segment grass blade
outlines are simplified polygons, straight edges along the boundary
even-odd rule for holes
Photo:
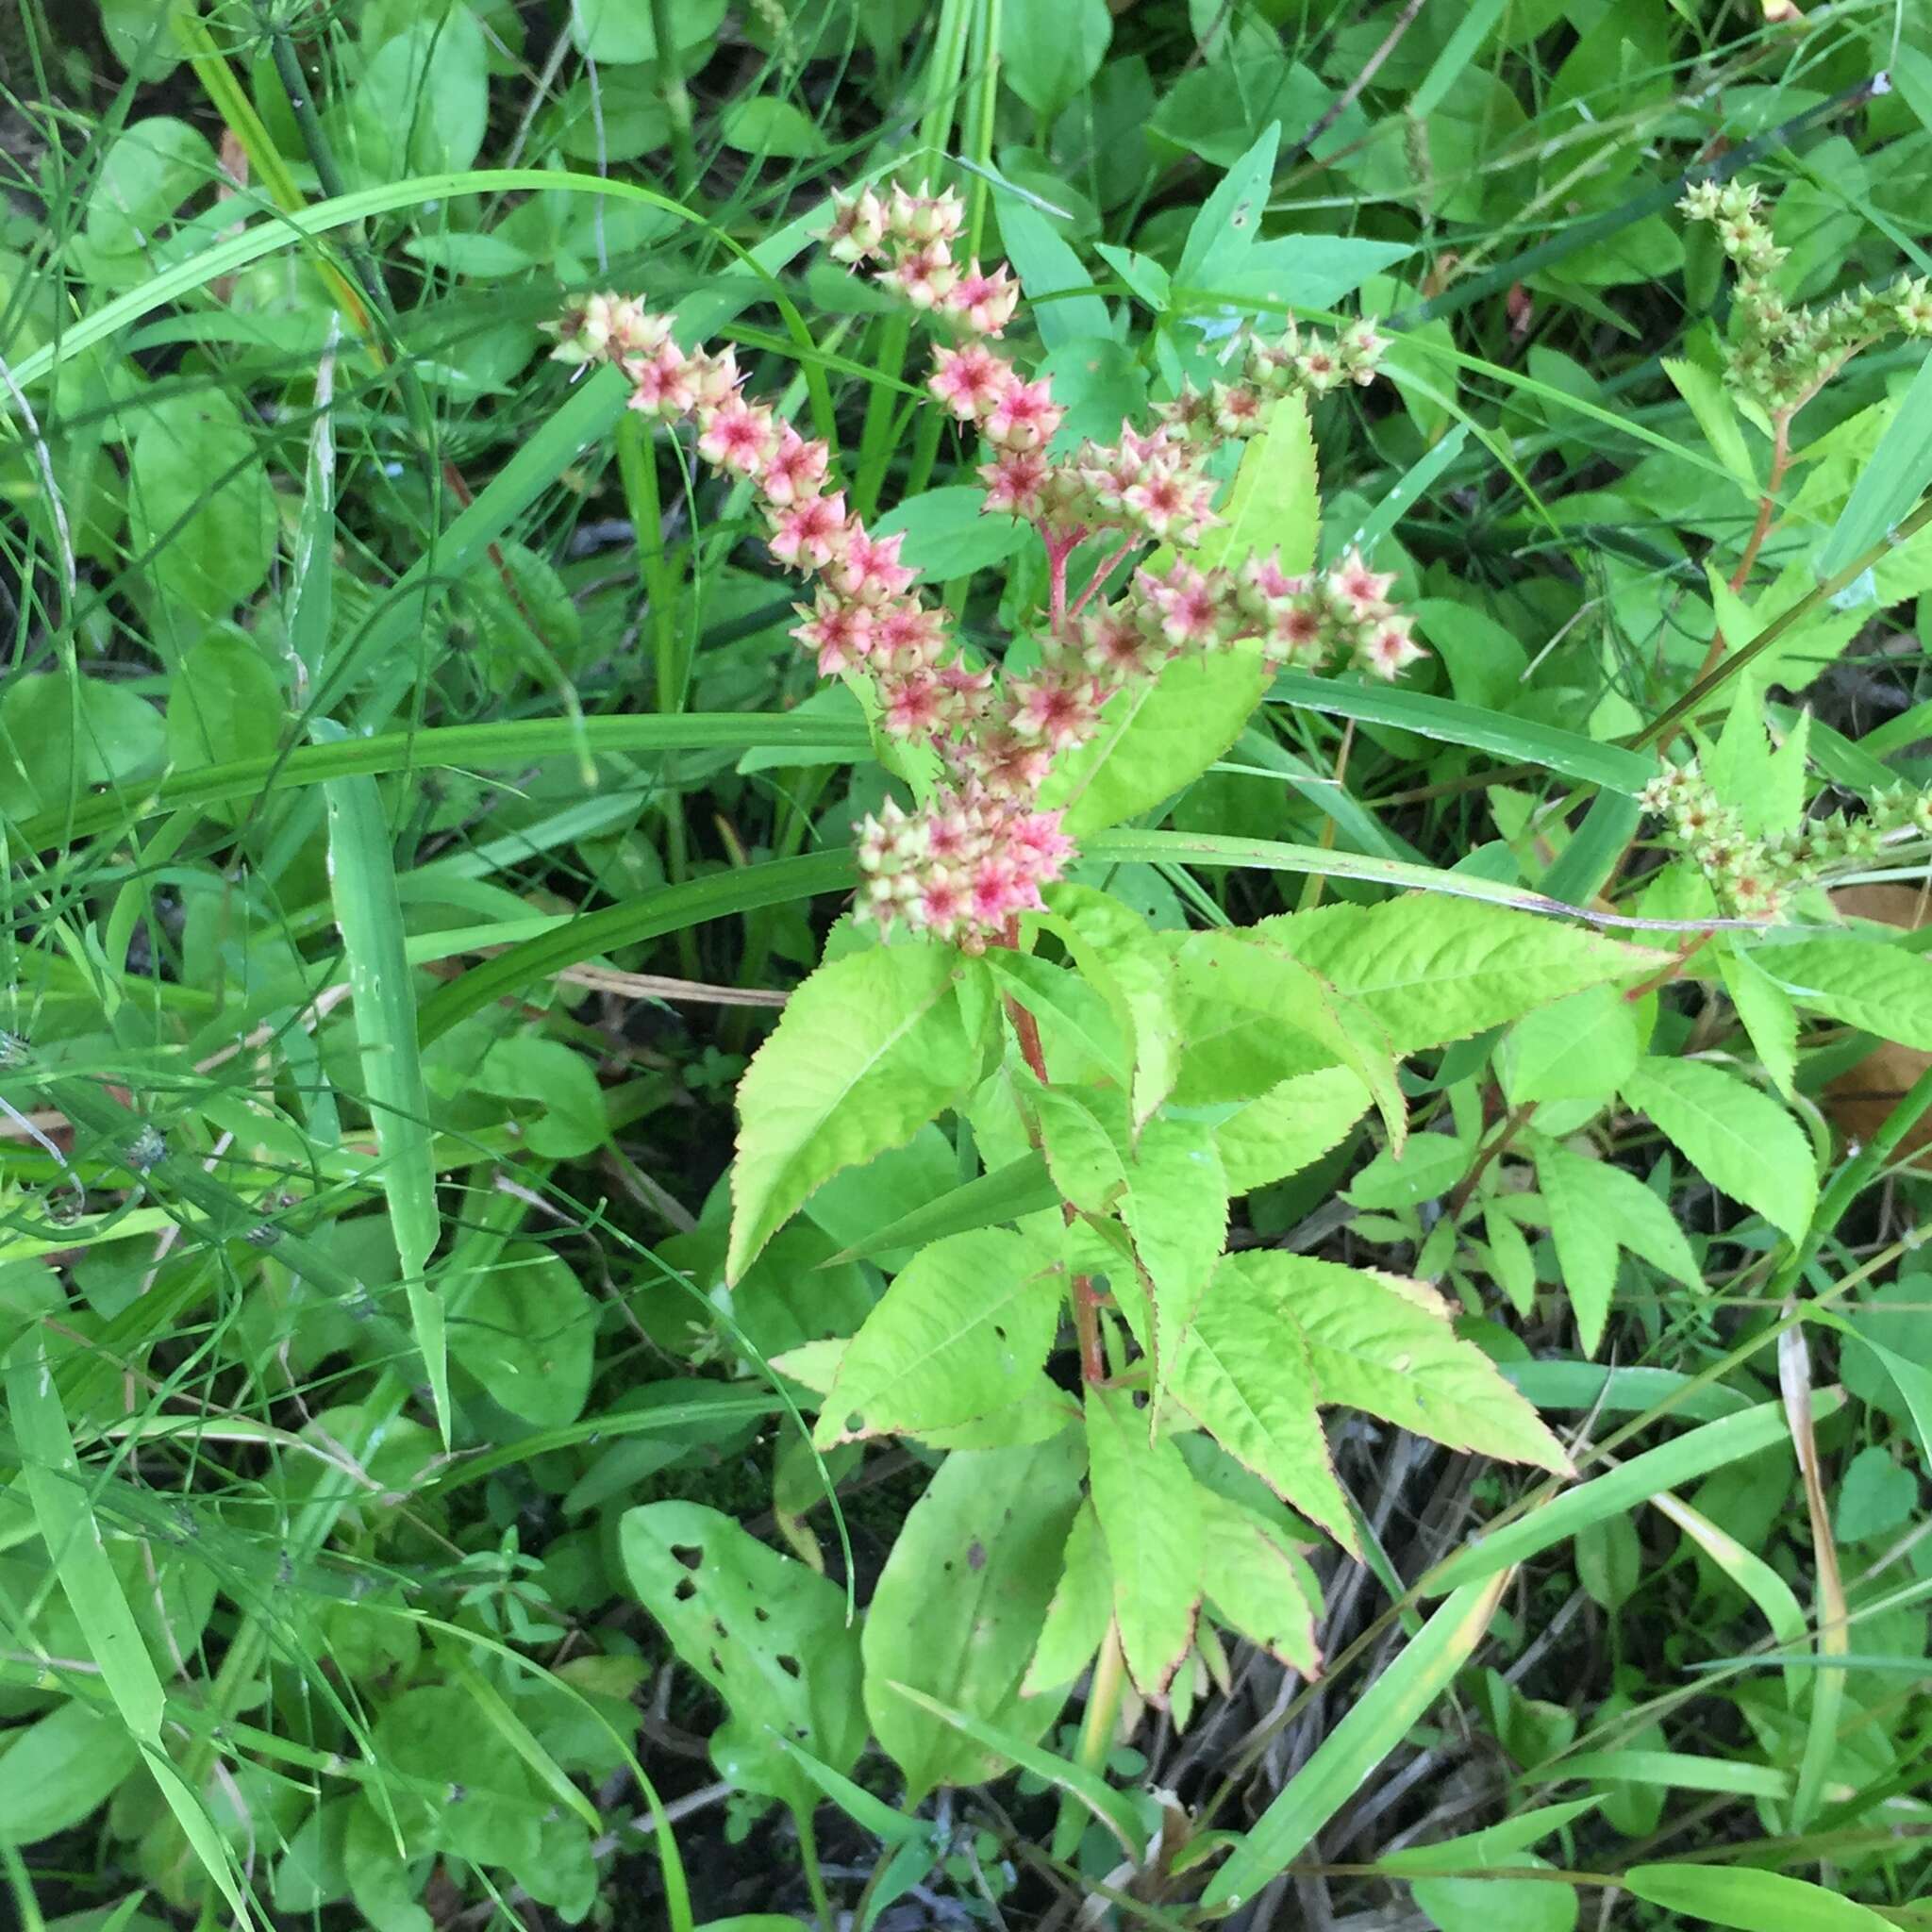
[[[449,1395],[442,1304],[426,1273],[441,1233],[428,1102],[421,1063],[416,1010],[390,833],[379,791],[373,777],[358,776],[325,782],[330,888],[349,976],[368,1102],[384,1170],[384,1189],[417,1343],[421,1350],[444,1445],[450,1441]]]
[[[1393,1662],[1359,1698],[1263,1813],[1208,1884],[1201,1904],[1230,1909],[1250,1899],[1299,1855],[1448,1687],[1487,1631],[1508,1577],[1506,1571],[1460,1591],[1441,1605]]]
[[[1577,1485],[1541,1507],[1454,1554],[1417,1585],[1418,1592],[1430,1596],[1463,1587],[1513,1566],[1590,1526],[1787,1439],[1787,1420],[1782,1403],[1766,1402],[1730,1418],[1703,1425],[1606,1474]],[[1812,1394],[1812,1411],[1819,1418],[1834,1413],[1845,1401],[1841,1390],[1824,1389]]]
[[[10,1349],[5,1369],[8,1404],[34,1519],[74,1615],[85,1635],[101,1679],[188,1840],[242,1924],[254,1924],[221,1838],[197,1796],[175,1770],[161,1738],[166,1694],[106,1549],[89,1497],[58,1388],[37,1333],[31,1330]]]

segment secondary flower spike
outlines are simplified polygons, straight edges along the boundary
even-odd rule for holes
[[[935,346],[926,390],[958,425],[983,441],[984,513],[1017,515],[1035,524],[1049,563],[1050,601],[1036,670],[1008,678],[963,652],[943,610],[922,597],[899,532],[881,537],[850,509],[827,444],[778,420],[771,405],[746,396],[732,349],[681,348],[670,319],[614,292],[591,295],[552,325],[558,361],[615,364],[633,387],[628,407],[652,419],[689,425],[699,460],[751,488],[762,512],[770,555],[813,586],[792,634],[826,677],[863,672],[874,687],[880,728],[936,752],[943,774],[928,804],[911,812],[891,802],[860,828],[858,916],[885,929],[899,921],[972,950],[1016,941],[1018,915],[1038,908],[1075,849],[1040,796],[1056,760],[1091,740],[1112,697],[1183,654],[1252,647],[1278,666],[1345,663],[1389,679],[1424,654],[1386,595],[1393,581],[1352,551],[1326,574],[1290,576],[1274,557],[1251,558],[1238,570],[1199,568],[1185,552],[1217,523],[1207,459],[1217,445],[1262,432],[1275,398],[1373,381],[1384,341],[1368,321],[1329,339],[1290,326],[1274,342],[1247,341],[1228,378],[1158,405],[1147,432],[1123,423],[1117,441],[1056,450],[1065,413],[1043,376],[1028,377],[991,346],[1018,313],[1020,291],[1007,265],[955,258],[965,212],[958,195],[893,186],[833,196],[834,217],[821,238],[835,261],[864,268],[950,335]],[[1079,589],[1068,583],[1075,552],[1101,554]]]

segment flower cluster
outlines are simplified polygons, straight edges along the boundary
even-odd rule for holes
[[[1108,699],[1180,654],[1252,646],[1274,665],[1347,661],[1389,678],[1424,654],[1387,595],[1391,583],[1353,552],[1323,575],[1288,575],[1275,555],[1233,569],[1200,569],[1184,554],[1216,521],[1206,458],[1217,443],[1260,430],[1275,397],[1372,380],[1383,341],[1370,324],[1356,324],[1332,341],[1290,331],[1274,343],[1246,342],[1233,381],[1180,392],[1146,435],[1124,424],[1118,441],[1052,453],[1064,415],[1044,378],[1029,379],[991,346],[1016,313],[1019,292],[1007,267],[955,258],[964,212],[957,195],[892,188],[835,196],[827,252],[849,266],[872,265],[880,282],[953,331],[935,350],[927,390],[984,447],[985,509],[1034,522],[1050,563],[1051,606],[1036,669],[1000,678],[958,647],[942,611],[920,597],[898,534],[878,537],[849,508],[824,441],[804,437],[764,403],[745,396],[733,351],[682,348],[668,319],[616,294],[593,295],[554,325],[558,360],[615,363],[632,385],[630,407],[658,421],[689,423],[701,461],[751,486],[765,517],[769,552],[812,585],[794,634],[827,677],[863,669],[875,691],[882,729],[938,753],[944,781],[917,813],[890,805],[861,828],[859,913],[885,928],[897,920],[972,948],[1014,941],[1018,914],[1037,908],[1074,848],[1039,796],[1055,759],[1093,737]],[[1183,550],[1158,567],[1131,561],[1151,544]],[[1071,595],[1068,568],[1081,549],[1086,588]]]
[[[1894,331],[1914,339],[1932,335],[1932,282],[1908,278],[1880,291],[1861,288],[1820,306],[1793,306],[1778,291],[1774,278],[1790,252],[1776,244],[1757,188],[1746,184],[1706,181],[1691,188],[1677,205],[1689,219],[1709,222],[1738,275],[1734,337],[1727,351],[1731,379],[1741,391],[1774,416],[1795,413],[1857,352]]]
[[[1693,759],[1680,765],[1666,764],[1639,797],[1644,811],[1662,819],[1673,841],[1697,864],[1728,913],[1752,920],[1780,917],[1793,893],[1825,882],[1834,872],[1870,862],[1888,845],[1904,839],[1932,837],[1932,791],[1914,791],[1901,784],[1872,797],[1862,817],[1835,813],[1807,819],[1795,830],[1760,839],[1748,834],[1740,812],[1722,803]]]

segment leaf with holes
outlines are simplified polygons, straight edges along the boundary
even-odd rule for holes
[[[796,1807],[813,1805],[817,1788],[774,1735],[782,1734],[840,1773],[850,1772],[865,1741],[858,1632],[847,1625],[843,1591],[801,1563],[760,1543],[728,1516],[696,1504],[662,1501],[627,1510],[620,1521],[619,1542],[623,1569],[635,1597],[660,1624],[680,1659],[723,1698],[730,1714],[710,1738],[710,1755],[721,1775],[741,1790],[771,1796]]]

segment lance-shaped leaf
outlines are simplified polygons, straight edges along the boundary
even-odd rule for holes
[[[1214,1131],[1230,1194],[1237,1197],[1298,1172],[1341,1142],[1371,1104],[1370,1090],[1356,1073],[1340,1065],[1287,1077],[1219,1122]]]
[[[862,1639],[865,1706],[875,1738],[900,1767],[913,1806],[935,1786],[980,1784],[1006,1768],[1002,1760],[890,1686],[903,1684],[1032,1742],[1058,1713],[1068,1679],[1051,1688],[1059,1695],[1025,1695],[1021,1682],[1041,1638],[1056,1573],[1081,1501],[1082,1445],[1077,1435],[1065,1431],[1052,1441],[1024,1447],[951,1454],[907,1517],[872,1599]]]
[[[1455,1336],[1447,1305],[1427,1286],[1403,1277],[1264,1249],[1231,1257],[1217,1278],[1215,1297],[1224,1279],[1242,1280],[1295,1324],[1307,1341],[1319,1402],[1352,1407],[1449,1446],[1569,1474],[1570,1459],[1529,1404],[1504,1379],[1483,1351]]]
[[[1352,1554],[1358,1553],[1347,1502],[1337,1482],[1318,1408],[1322,1396],[1315,1380],[1309,1351],[1276,1273],[1248,1265],[1258,1260],[1289,1257],[1257,1255],[1224,1259],[1185,1339],[1175,1352],[1167,1381],[1174,1397],[1229,1453],[1297,1509],[1330,1531]]]
[[[973,965],[946,947],[905,944],[853,953],[821,967],[793,992],[773,1035],[754,1057],[739,1088],[740,1133],[732,1176],[733,1218],[726,1274],[735,1282],[769,1239],[818,1185],[840,1171],[909,1141],[919,1127],[962,1097],[978,1074],[982,1035],[959,994]]]
[[[1137,1131],[1174,1090],[1184,1035],[1176,1005],[1174,964],[1169,953],[1138,915],[1123,904],[1089,888],[1062,887],[1054,893],[1053,909],[1041,923],[1064,942],[1081,975],[1104,998],[1131,1051],[1129,1090],[1134,1127]]]
[[[1035,1654],[1022,1687],[1028,1696],[1071,1685],[1089,1665],[1103,1641],[1112,1614],[1112,1576],[1106,1543],[1091,1499],[1081,1505],[1067,1539],[1061,1574],[1046,1611]]]
[[[1328,1058],[1353,1072],[1369,1089],[1389,1130],[1391,1150],[1399,1154],[1407,1135],[1407,1108],[1395,1078],[1394,1058],[1389,1039],[1367,1006],[1337,998],[1336,990],[1283,947],[1255,933],[1218,932],[1196,935],[1182,949],[1179,971],[1199,1005],[1224,1013],[1245,1012],[1258,1016],[1269,1028],[1295,1031],[1316,1041]]]
[[[1664,1202],[1634,1175],[1610,1163],[1590,1160],[1554,1142],[1539,1140],[1533,1144],[1539,1189],[1549,1213],[1552,1239],[1585,1353],[1593,1353],[1601,1341],[1615,1283],[1617,1248],[1627,1248],[1689,1287],[1702,1286],[1690,1247]]]
[[[1482,1032],[1589,986],[1636,977],[1669,962],[1669,957],[1526,913],[1469,899],[1432,894],[1406,896],[1372,907],[1334,906],[1263,922],[1256,933],[1268,936],[1329,982],[1344,999],[1359,1001],[1384,1027],[1396,1054],[1406,1054]]]
[[[1127,1175],[1120,1147],[1128,1137],[1125,1110],[1117,1093],[1042,1088],[1035,1090],[1033,1098],[1046,1166],[1063,1200],[1086,1213],[1102,1214],[1109,1211],[1127,1189]],[[1118,1118],[1110,1126],[1100,1118],[1103,1108]]]
[[[1142,1695],[1158,1699],[1191,1641],[1201,1594],[1202,1530],[1198,1486],[1177,1446],[1168,1438],[1150,1441],[1147,1418],[1126,1391],[1090,1387],[1085,1393],[1091,1492],[1111,1568],[1113,1612],[1128,1671]]]
[[[1809,1224],[1817,1194],[1816,1163],[1808,1139],[1787,1109],[1739,1077],[1703,1061],[1647,1058],[1641,1061],[1620,1086],[1624,1099],[1645,1113],[1713,1187],[1752,1208],[1794,1241],[1802,1239]]]
[[[1182,1346],[1213,1275],[1227,1236],[1228,1193],[1212,1129],[1202,1123],[1163,1117],[1148,1122],[1129,1168],[1123,1215],[1149,1290],[1150,1341],[1158,1390],[1165,1386],[1171,1359]]]
[[[620,1523],[620,1556],[631,1591],[662,1627],[680,1659],[721,1696],[730,1714],[710,1739],[711,1757],[721,1774],[741,1790],[772,1795],[795,1807],[813,1805],[817,1788],[779,1741],[778,1732],[841,1774],[852,1769],[865,1741],[858,1632],[847,1626],[844,1591],[797,1560],[774,1552],[719,1511],[688,1502],[660,1502],[625,1511]]]
[[[1257,1517],[1236,1504],[1204,1489],[1198,1499],[1203,1513],[1204,1587],[1210,1614],[1303,1674],[1313,1677],[1320,1668],[1310,1575],[1301,1558]]]
[[[899,1274],[843,1351],[815,1434],[822,1448],[884,1432],[926,1437],[981,1423],[1052,1390],[1041,1374],[1058,1323],[1062,1285],[1056,1254],[1044,1241],[1016,1232],[984,1228],[953,1237],[924,1250]]]
[[[1791,999],[1879,1037],[1923,1051],[1932,1051],[1932,961],[1890,941],[1837,938],[1754,947],[1748,958],[1774,978]]]

